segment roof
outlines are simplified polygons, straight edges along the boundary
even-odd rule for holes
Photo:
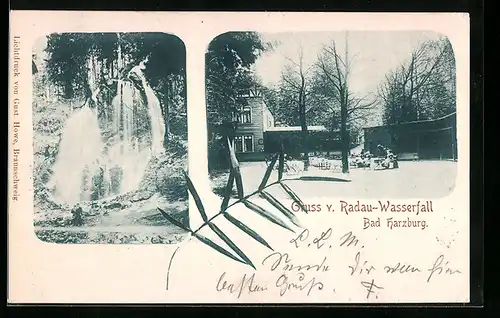
[[[439,118],[426,120],[411,121],[407,122],[398,123],[383,125],[367,127],[362,128],[364,129],[370,129],[386,127],[395,126],[407,125],[421,123],[425,123],[434,122],[448,118],[456,115],[456,112],[453,112],[449,114]]]
[[[270,127],[266,130],[271,131],[301,131],[301,126],[290,126],[286,127]],[[308,126],[308,131],[327,131],[326,127],[322,126]]]

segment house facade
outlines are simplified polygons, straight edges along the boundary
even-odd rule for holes
[[[268,153],[273,153],[279,151],[281,144],[288,154],[293,154],[297,155],[302,149],[302,135],[300,126],[284,127],[279,127],[275,126],[275,120],[273,115],[267,106],[262,95],[257,89],[248,91],[240,96],[247,99],[247,105],[242,108],[238,113],[234,115],[233,121],[238,122],[233,144],[238,161],[263,161]],[[338,131],[329,131],[323,126],[308,126],[309,135],[308,146],[310,152],[321,151],[334,152],[340,150],[340,136]]]
[[[247,99],[247,105],[242,108],[239,113],[234,116],[233,120],[238,123],[234,139],[233,144],[238,160],[243,161],[257,161],[264,160],[266,154],[264,150],[264,133],[274,126],[274,118],[271,112],[265,103],[262,95],[260,91],[256,89],[251,89],[240,96]]]

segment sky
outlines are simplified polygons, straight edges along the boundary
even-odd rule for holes
[[[359,32],[349,31],[347,35],[350,60],[355,56],[352,62],[353,67],[349,86],[353,92],[362,96],[372,96],[377,93],[377,88],[384,79],[386,74],[406,60],[410,58],[412,50],[425,40],[438,39],[440,35],[433,32],[417,32],[387,31]],[[291,63],[286,57],[298,62],[298,53],[301,46],[303,48],[304,64],[309,65],[315,62],[324,45],[335,41],[338,52],[345,53],[346,32],[306,32],[302,33],[261,33],[263,40],[277,43],[274,50],[263,54],[255,63],[254,70],[261,79],[264,85],[276,85],[286,65]]]
[[[352,67],[349,85],[351,91],[360,97],[367,97],[367,100],[373,100],[379,86],[387,73],[409,59],[413,50],[421,43],[427,40],[434,40],[440,37],[439,33],[416,31],[412,32],[404,31],[351,31],[347,32],[314,32],[292,33],[261,33],[263,41],[274,43],[274,49],[263,54],[256,62],[253,67],[256,74],[262,81],[264,85],[272,86],[277,84],[285,67],[291,63],[287,58],[297,61],[300,46],[303,50],[305,68],[315,62],[324,45],[327,45],[335,41],[338,52],[344,53],[346,42],[346,33],[349,51],[349,57],[352,61]],[[39,68],[43,68],[42,61],[46,56],[44,50],[47,44],[46,38],[42,37],[34,43],[33,52],[37,54],[37,60]],[[373,120],[376,124],[380,124],[381,117]]]

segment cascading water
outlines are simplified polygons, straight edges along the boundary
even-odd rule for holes
[[[108,169],[112,169],[120,175],[114,175],[115,183],[113,191],[116,195],[137,189],[142,179],[148,163],[151,158],[151,147],[145,142],[148,140],[138,134],[135,115],[145,108],[141,100],[140,94],[131,82],[127,81],[119,81],[119,88],[118,93],[113,102],[113,106],[115,113],[113,126],[115,129],[116,137],[108,152]]]
[[[162,153],[165,127],[159,101],[154,92],[147,82],[143,74],[144,64],[140,64],[129,73],[139,78],[144,94],[143,98],[139,89],[129,80],[118,80],[117,95],[112,101],[113,116],[111,124],[112,130],[112,136],[104,143],[101,138],[100,127],[96,110],[85,106],[69,118],[64,128],[61,143],[50,186],[54,191],[55,197],[68,204],[74,204],[81,201],[88,201],[125,193],[138,189],[152,156]],[[146,121],[149,125],[146,131],[138,128]]]
[[[145,85],[145,93],[148,103],[148,109],[149,115],[151,119],[152,147],[153,153],[158,154],[164,152],[164,147],[165,125],[163,119],[163,115],[160,107],[160,103],[154,92],[149,85]]]
[[[87,201],[91,199],[92,189],[92,177],[100,172],[100,160],[103,147],[99,125],[96,112],[85,105],[83,108],[76,111],[67,121],[63,130],[62,137],[59,148],[59,152],[53,170],[53,174],[49,184],[49,188],[53,188],[55,192],[55,196],[62,201],[69,204],[74,204],[80,201]],[[86,137],[81,136],[83,131]]]
[[[146,80],[143,71],[145,67],[142,61],[138,66],[134,67],[130,72],[131,76],[134,76],[138,77],[144,90],[145,95],[148,108],[148,112],[151,123],[151,149],[153,154],[161,154],[164,150],[164,145],[163,147],[165,132],[165,124],[163,118],[162,111],[160,105],[160,103],[153,90],[149,85]]]

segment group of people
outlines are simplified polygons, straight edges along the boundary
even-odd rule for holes
[[[380,144],[375,148],[377,149],[376,154],[372,154],[370,151],[363,149],[358,155],[352,154],[350,162],[352,166],[359,167],[371,167],[372,163],[372,158],[379,158],[379,162],[382,168],[388,169],[391,168],[399,168],[398,164],[397,155],[389,148]]]
[[[351,154],[350,162],[351,166],[361,168],[370,167],[371,159],[375,156],[372,154],[367,150],[363,149],[360,154]]]
[[[381,163],[382,167],[387,169],[390,168],[399,168],[398,164],[397,155],[393,153],[391,149],[380,144],[376,147],[379,153],[379,158],[383,158]]]
[[[363,149],[357,154],[351,154],[349,160],[350,166],[359,168],[388,169],[394,169],[399,168],[397,155],[388,147],[381,144],[378,144],[374,155],[369,150]],[[325,158],[310,157],[309,163],[313,166],[321,166],[322,163],[326,161],[332,161]],[[300,160],[295,160],[289,155],[285,153],[285,170],[289,170],[292,162],[303,162]],[[271,154],[265,157],[265,164],[268,165],[271,160]],[[296,170],[295,168],[290,170]]]

